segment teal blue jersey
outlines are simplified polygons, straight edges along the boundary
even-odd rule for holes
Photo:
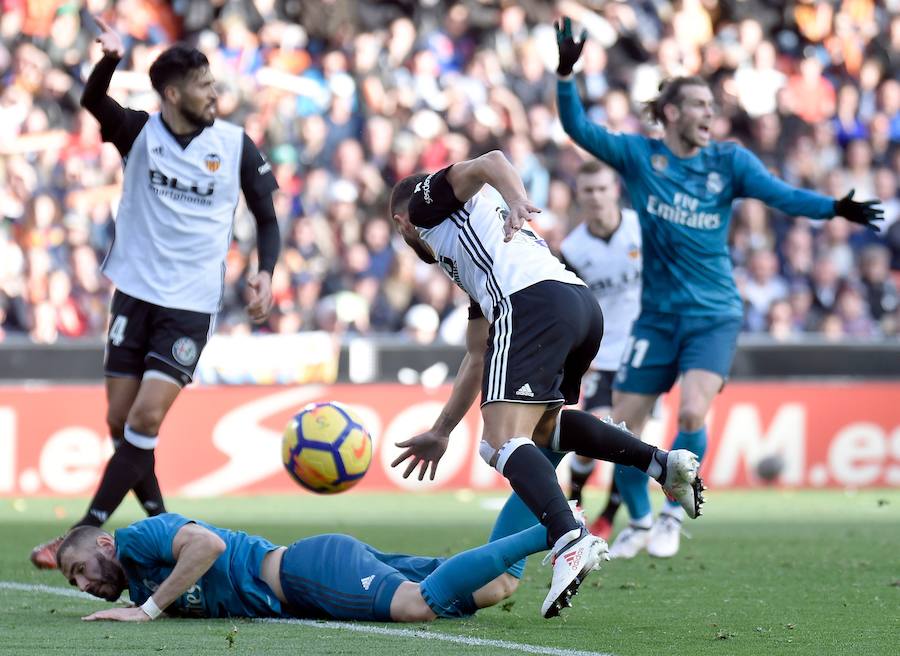
[[[743,316],[742,304],[734,282],[727,244],[728,227],[735,198],[757,198],[789,215],[823,219],[834,216],[834,199],[817,193],[792,187],[769,173],[754,154],[735,143],[713,142],[693,157],[681,158],[674,155],[662,141],[641,136],[613,133],[587,119],[574,82],[559,80],[558,85],[559,112],[564,129],[576,143],[617,170],[622,176],[632,204],[640,218],[644,257],[642,310],[696,316]]]
[[[261,564],[265,554],[278,547],[263,538],[236,531],[222,529],[172,513],[166,513],[136,522],[128,527],[115,531],[117,557],[127,576],[131,601],[138,605],[142,605],[171,573],[175,565],[172,546],[175,535],[185,524],[193,522],[217,534],[228,547],[199,580],[166,609],[167,614],[188,617],[269,617],[282,615],[281,604],[267,584],[260,579]]]

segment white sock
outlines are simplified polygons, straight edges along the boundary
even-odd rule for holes
[[[553,553],[558,553],[570,543],[580,537],[582,529],[573,529],[562,535],[556,542],[553,547]]]
[[[652,514],[648,514],[640,518],[633,519],[630,521],[630,525],[636,528],[643,529],[647,529],[651,528],[653,519]]]
[[[674,505],[667,503],[664,508],[660,514],[664,514],[672,517],[679,520],[679,521],[683,521],[685,516],[685,510],[679,505]]]

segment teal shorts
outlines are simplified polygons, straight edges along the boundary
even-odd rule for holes
[[[445,559],[383,553],[350,536],[337,534],[324,534],[301,540],[288,547],[282,558],[280,580],[287,603],[284,609],[287,614],[298,618],[372,621],[383,622],[391,621],[390,610],[391,602],[398,587],[405,581],[420,583],[442,563]]]
[[[632,332],[613,386],[618,391],[648,395],[662,394],[670,390],[681,373],[694,369],[710,371],[727,380],[736,350],[737,340],[742,321],[741,317],[729,316],[687,316],[646,311],[641,313],[632,328]]]

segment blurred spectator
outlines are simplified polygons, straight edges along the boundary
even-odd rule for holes
[[[884,246],[872,245],[864,249],[860,255],[860,267],[861,279],[869,314],[877,321],[890,316],[900,307],[900,295],[896,286],[890,275],[890,253]]]
[[[769,315],[770,306],[776,301],[787,298],[788,286],[778,273],[778,263],[775,254],[767,248],[758,248],[750,252],[747,268],[747,276],[743,286],[743,294],[746,305],[745,328],[753,332],[759,332],[766,329],[766,319]]]
[[[404,334],[408,336],[414,343],[422,345],[428,345],[435,341],[437,337],[440,324],[440,319],[436,310],[428,304],[418,304],[411,307],[404,316],[403,323]]]
[[[847,283],[842,286],[835,303],[836,314],[842,322],[842,333],[847,336],[857,338],[871,338],[878,334],[877,326],[870,316],[867,304],[859,285],[852,283]]]
[[[182,39],[206,52],[220,87],[219,114],[240,125],[268,156],[281,188],[275,199],[285,245],[274,279],[278,310],[266,327],[251,326],[243,312],[242,272],[255,266],[252,224],[244,207],[237,212],[218,329],[230,332],[321,330],[356,333],[403,332],[410,308],[429,306],[437,314],[439,338],[459,343],[464,333],[467,300],[450,283],[394,247],[386,200],[392,184],[407,175],[500,147],[521,172],[532,201],[546,209],[534,225],[553,250],[569,230],[574,176],[583,156],[563,135],[556,115],[552,3],[394,1],[389,3],[163,0],[0,1],[0,339],[99,339],[111,289],[98,268],[112,240],[123,166],[114,146],[101,143],[98,124],[77,105],[85,77],[99,57],[91,14],[99,12],[127,37],[127,55],[113,78],[109,92],[123,104],[155,112],[159,104],[145,77],[151,61],[174,39]],[[578,79],[589,116],[620,132],[654,132],[643,120],[640,102],[654,96],[663,77],[697,72],[711,79],[721,113],[713,127],[716,138],[741,139],[788,182],[841,196],[854,187],[857,198],[882,197],[885,202],[884,232],[858,231],[839,219],[818,225],[774,214],[752,199],[737,205],[728,242],[748,307],[747,327],[785,339],[799,332],[826,331],[831,337],[875,335],[877,319],[886,334],[896,334],[896,290],[888,267],[900,272],[900,17],[892,3],[746,0],[740,3],[685,0],[678,2],[564,2],[561,7],[589,30]],[[845,290],[844,280],[860,281],[862,291]]]

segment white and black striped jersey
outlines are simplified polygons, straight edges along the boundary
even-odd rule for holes
[[[591,234],[584,222],[576,227],[561,243],[561,255],[564,263],[584,281],[596,296],[604,315],[604,336],[599,350],[591,365],[592,369],[607,371],[616,371],[621,361],[631,329],[632,324],[640,312],[642,264],[640,223],[637,215],[632,209],[623,209],[621,223],[608,240]]]
[[[518,231],[510,242],[504,242],[503,228],[507,210],[481,194],[477,194],[463,204],[457,199],[446,177],[448,167],[429,176],[417,186],[409,204],[410,221],[417,227],[419,234],[431,249],[437,262],[449,277],[469,295],[489,321],[493,321],[495,306],[503,299],[518,291],[542,281],[553,280],[580,285],[585,284],[549,251],[545,242],[526,227]]]
[[[212,313],[219,310],[224,290],[225,257],[231,240],[233,218],[241,189],[240,171],[244,133],[240,127],[218,120],[195,136],[184,148],[164,125],[160,113],[149,116],[134,140],[125,160],[123,193],[117,214],[114,243],[102,266],[103,271],[121,291],[136,298],[165,307]]]

